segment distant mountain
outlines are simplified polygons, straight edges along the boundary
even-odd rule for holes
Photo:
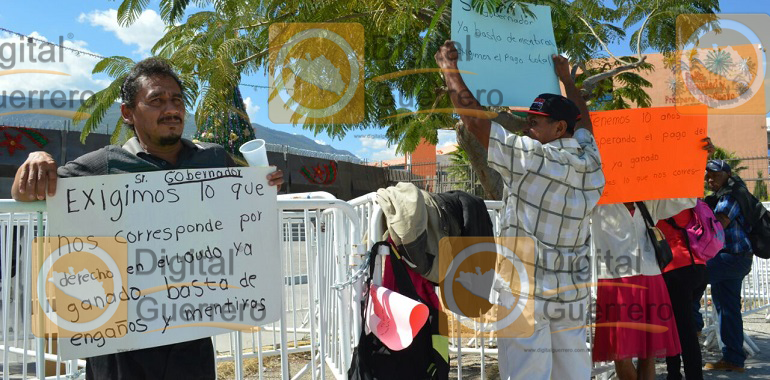
[[[40,129],[66,129],[72,131],[82,131],[83,123],[72,125],[70,117],[51,114],[45,114],[60,111],[77,111],[81,103],[80,99],[71,101],[58,98],[52,95],[51,98],[43,100],[32,98],[30,102],[25,98],[5,96],[0,96],[0,125],[21,126]],[[336,149],[329,145],[318,144],[312,139],[299,135],[274,130],[253,122],[254,134],[257,138],[264,139],[267,143],[285,145],[296,148],[325,153],[356,156],[349,151]],[[102,122],[93,132],[107,134],[111,134],[120,115],[120,105],[116,103],[107,110]],[[184,136],[190,139],[196,130],[193,114],[188,114],[185,120],[185,129]],[[8,114],[18,112],[29,112],[37,110],[43,110],[36,113],[26,113]]]
[[[296,135],[272,129],[256,123],[250,123],[254,128],[254,132],[256,137],[264,140],[268,143],[283,145],[287,145],[296,148],[334,154],[349,155],[355,157],[355,155],[349,151],[336,149],[331,146],[319,144],[312,139],[301,135]]]

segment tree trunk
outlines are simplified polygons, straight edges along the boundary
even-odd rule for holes
[[[601,81],[615,76],[623,72],[633,70],[639,67],[645,63],[647,56],[642,56],[638,61],[613,68],[611,70],[596,74],[584,80],[582,85],[581,92],[584,98],[590,97],[594,89]]]
[[[504,188],[504,183],[499,173],[489,167],[487,159],[488,153],[474,135],[467,130],[461,120],[455,126],[458,143],[467,154],[471,165],[473,169],[478,176],[481,184],[485,192],[485,199],[492,200],[501,200]],[[492,121],[498,123],[505,129],[512,133],[516,133],[523,130],[526,119],[512,114],[503,110],[503,107],[495,107],[491,109],[499,114]]]
[[[461,120],[455,126],[458,144],[467,152],[470,163],[473,169],[478,176],[485,193],[484,198],[490,200],[501,200],[503,192],[503,182],[500,174],[490,168],[487,162],[487,152],[472,133],[466,129]]]

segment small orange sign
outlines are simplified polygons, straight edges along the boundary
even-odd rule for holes
[[[599,203],[604,204],[670,198],[702,197],[707,152],[702,147],[706,144],[701,140],[707,136],[707,111],[704,105],[701,110],[691,110],[685,114],[678,111],[683,107],[647,108],[597,112],[590,113],[595,137],[599,148],[606,185]]]

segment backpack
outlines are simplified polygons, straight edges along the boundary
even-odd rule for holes
[[[749,192],[742,180],[738,177],[731,177],[727,188],[706,197],[706,203],[713,209],[716,205],[720,196],[727,194],[731,195],[739,204],[747,229],[749,230],[747,234],[751,244],[753,254],[758,257],[765,259],[770,259],[770,214],[761,202]]]
[[[368,256],[369,274],[365,281],[365,292],[361,305],[361,332],[357,347],[355,347],[348,372],[348,380],[445,380],[449,378],[448,340],[445,336],[441,336],[439,326],[448,323],[440,311],[432,307],[419,296],[406,270],[406,265],[399,258],[388,242],[377,242],[372,248]],[[427,305],[430,313],[426,324],[422,327],[408,347],[398,351],[388,348],[375,334],[366,332],[366,311],[369,300],[369,291],[375,268],[375,258],[381,246],[386,247],[390,250],[391,266],[394,273],[399,293]]]
[[[752,246],[754,255],[764,259],[770,259],[770,214],[759,201],[758,204],[762,209],[758,211],[760,215],[757,221],[753,224],[748,236]]]
[[[666,220],[670,225],[679,230],[683,230],[689,250],[693,255],[706,262],[715,256],[723,248],[725,241],[725,237],[723,228],[721,224],[714,215],[713,212],[707,204],[701,200],[697,200],[696,205],[692,210],[693,216],[690,221],[684,228],[677,225],[673,218],[669,218]]]

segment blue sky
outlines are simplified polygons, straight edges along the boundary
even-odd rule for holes
[[[158,0],[150,0],[151,7],[139,18],[138,22],[128,28],[119,27],[116,20],[116,10],[122,0],[112,1],[100,0],[65,1],[55,0],[39,0],[35,2],[35,9],[46,11],[32,11],[28,2],[6,1],[0,9],[0,27],[51,41],[57,41],[60,35],[64,37],[66,46],[76,47],[103,56],[120,55],[139,60],[149,55],[151,47],[163,33],[163,26],[157,11]],[[394,147],[388,147],[385,140],[377,137],[355,137],[362,135],[384,135],[384,130],[368,130],[351,132],[342,140],[333,140],[322,134],[316,135],[299,127],[275,124],[269,120],[267,112],[267,90],[242,86],[241,90],[252,121],[277,130],[304,135],[337,148],[348,150],[362,157],[373,161],[394,158]],[[18,75],[0,77],[0,82],[5,90],[36,88],[92,90],[96,91],[106,86],[109,82],[106,76],[92,76],[90,72],[98,59],[84,55],[78,56],[66,52],[64,61],[51,68],[72,74],[67,79],[41,77],[39,82],[30,83],[29,77]],[[722,13],[770,13],[770,1],[721,0]],[[243,79],[243,83],[267,86],[268,79],[263,75],[254,75]],[[442,131],[440,135],[439,148],[454,143],[454,131]],[[615,55],[631,54],[627,41],[621,44],[612,45],[611,49]],[[17,41],[17,39],[0,31],[0,41]],[[52,83],[40,83],[47,80]]]

